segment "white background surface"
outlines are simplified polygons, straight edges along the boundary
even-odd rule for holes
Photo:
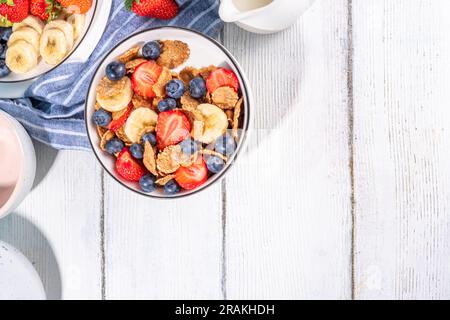
[[[448,0],[317,0],[300,21],[288,31],[273,36],[257,36],[228,25],[221,38],[247,72],[256,94],[256,130],[246,155],[223,183],[197,196],[173,202],[146,199],[125,190],[104,174],[91,153],[57,152],[38,144],[38,180],[33,191],[16,213],[0,222],[0,238],[22,250],[34,264],[42,278],[49,298],[119,299],[239,299],[243,298],[294,299],[450,298],[450,112],[449,107],[450,39],[448,35],[450,4]]]

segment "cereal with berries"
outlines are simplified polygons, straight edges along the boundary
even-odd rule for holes
[[[189,59],[190,49],[187,44],[177,40],[161,40],[146,43],[143,47],[134,47],[125,52],[107,66],[104,78],[98,83],[95,112],[92,119],[101,135],[101,149],[116,159],[116,173],[126,181],[139,183],[142,192],[151,193],[159,189],[167,195],[174,195],[184,190],[193,190],[202,186],[213,176],[222,172],[234,154],[239,140],[239,129],[243,99],[239,81],[235,73],[227,68],[212,66],[202,66],[198,69],[192,66],[183,66]]]

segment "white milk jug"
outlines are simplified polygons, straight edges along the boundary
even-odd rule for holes
[[[221,0],[219,12],[221,19],[226,22],[234,22],[239,26],[251,32],[260,33],[273,33],[281,31],[293,25],[300,16],[307,10],[314,0]]]

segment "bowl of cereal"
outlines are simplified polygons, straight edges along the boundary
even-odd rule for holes
[[[221,44],[196,31],[177,27],[161,27],[137,33],[119,43],[101,62],[92,80],[86,101],[85,117],[88,136],[94,152],[100,163],[113,178],[128,189],[149,197],[169,199],[191,195],[201,191],[223,178],[233,164],[244,147],[251,122],[250,108],[252,97],[247,79],[237,61]]]

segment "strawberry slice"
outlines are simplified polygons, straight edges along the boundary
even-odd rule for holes
[[[108,129],[113,132],[115,132],[121,128],[126,122],[130,115],[133,108],[133,107],[132,103],[130,103],[125,113],[119,118],[115,120],[111,121],[112,122],[108,125]]]
[[[208,177],[208,170],[205,162],[202,157],[199,157],[195,164],[189,167],[181,167],[176,171],[175,175],[175,179],[182,188],[186,190],[192,190],[197,188],[202,185],[207,181]]]
[[[163,112],[158,115],[157,127],[156,128],[158,146],[159,150],[164,150],[166,147],[177,144],[182,141],[189,136],[191,128],[190,122],[187,118],[181,111],[175,110]]]
[[[147,61],[139,65],[135,70],[132,76],[132,86],[134,91],[140,95],[147,98],[152,98],[156,96],[152,88],[152,87],[157,81],[162,72],[162,68],[156,62],[152,61]]]
[[[139,181],[141,177],[145,175],[146,173],[145,169],[141,165],[141,164],[134,159],[128,149],[129,148],[124,148],[119,155],[116,161],[116,170],[119,175],[123,178],[128,181]]]
[[[209,93],[213,93],[216,89],[227,86],[233,88],[237,92],[239,88],[239,81],[237,77],[233,71],[223,68],[219,68],[212,72],[209,76],[206,81],[206,85]]]

